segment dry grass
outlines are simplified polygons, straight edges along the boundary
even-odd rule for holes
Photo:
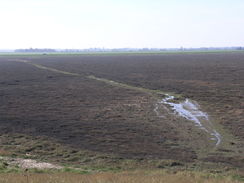
[[[237,183],[240,181],[235,180],[230,176],[223,176],[212,174],[202,173],[182,172],[172,173],[168,173],[164,171],[154,171],[150,172],[140,171],[134,172],[109,173],[100,173],[85,175],[71,173],[39,174],[30,174],[27,176],[23,174],[16,174],[11,173],[7,174],[1,174],[0,179],[0,183],[44,183],[42,182],[49,183]]]

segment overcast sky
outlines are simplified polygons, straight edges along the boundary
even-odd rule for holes
[[[244,46],[244,0],[0,0],[0,49],[31,48],[81,48],[100,47],[111,48],[134,47],[138,48],[149,47],[160,48],[187,47]]]

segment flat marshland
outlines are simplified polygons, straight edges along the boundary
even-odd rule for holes
[[[39,162],[47,162],[63,167],[63,170],[57,170],[53,172],[46,170],[33,170],[29,167],[29,182],[36,182],[75,182],[161,182],[165,181],[170,182],[235,182],[243,180],[244,160],[244,60],[244,52],[222,52],[216,53],[158,54],[112,54],[50,55],[19,55],[0,56],[0,169],[1,173],[0,182],[26,181],[21,164],[12,163],[18,158],[35,160]],[[189,108],[194,104],[194,109],[191,114],[207,114],[206,120],[199,116],[195,119],[184,116]],[[178,108],[173,108],[170,103],[189,105],[181,116]],[[167,95],[174,96],[174,101],[161,102]],[[190,103],[183,103],[187,98]],[[196,121],[202,124],[196,126]],[[221,141],[218,145],[217,138]]]

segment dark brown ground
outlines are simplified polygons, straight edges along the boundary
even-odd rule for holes
[[[198,152],[205,148],[212,148],[203,132],[195,128],[193,124],[185,120],[170,116],[165,119],[158,118],[153,111],[156,99],[146,93],[108,85],[97,81],[87,79],[83,77],[70,76],[49,71],[39,69],[31,65],[12,61],[13,57],[0,57],[0,133],[2,134],[3,148],[12,149],[8,146],[10,141],[6,140],[6,134],[21,134],[36,137],[44,137],[79,150],[87,150],[93,152],[109,154],[124,159],[171,159],[185,161],[193,161],[198,158],[205,161],[222,162],[237,167],[243,167],[243,154],[244,126],[244,102],[243,98],[244,84],[244,53],[223,53],[213,54],[184,54],[162,55],[106,55],[54,56],[30,56],[22,59],[29,60],[38,64],[70,72],[78,73],[84,76],[92,75],[146,88],[174,92],[198,101],[211,116],[217,124],[224,128],[224,135],[231,136],[231,139],[225,139],[229,146],[220,147],[216,152],[212,152],[203,158],[198,156]],[[35,153],[35,149],[27,151]]]

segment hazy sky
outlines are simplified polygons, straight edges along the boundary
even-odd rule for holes
[[[108,48],[129,47],[135,47],[139,48],[146,47],[162,48],[177,47],[185,47],[244,46],[244,0],[0,0],[0,49],[6,48],[10,49],[17,48],[79,48],[102,47]]]

